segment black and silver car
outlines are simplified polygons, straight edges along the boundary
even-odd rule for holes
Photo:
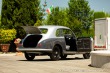
[[[54,60],[64,59],[68,56],[66,55],[82,54],[83,54],[84,58],[87,59],[90,57],[90,53],[92,49],[91,44],[91,38],[87,37],[82,37],[76,38],[75,34],[73,32],[70,28],[63,26],[55,26],[51,25],[53,26],[41,26],[37,27],[31,26],[23,26],[21,27],[25,30],[26,34],[26,35],[22,40],[19,47],[19,51],[24,52],[25,56],[26,59],[28,60],[32,60],[36,57],[34,56],[41,55],[46,55],[50,56],[51,60],[52,60],[56,61]]]

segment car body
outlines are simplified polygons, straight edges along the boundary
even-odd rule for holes
[[[79,53],[84,54],[82,55],[86,58],[89,58],[90,57],[91,45],[90,45],[91,43],[90,38],[76,38],[75,34],[74,33],[70,28],[63,26],[58,26],[50,25],[52,26],[47,25],[49,26],[41,26],[37,27],[31,26],[23,26],[23,27],[26,32],[26,36],[22,39],[21,46],[19,46],[19,51],[24,52],[25,54],[26,59],[29,60],[33,60],[36,55],[49,55],[52,60],[59,60],[61,58],[63,59],[67,57],[67,55],[69,55]],[[87,45],[83,47],[81,47],[81,41],[82,42],[84,42],[85,41],[87,42],[83,43],[84,44],[86,43]],[[79,42],[80,44],[78,44]]]

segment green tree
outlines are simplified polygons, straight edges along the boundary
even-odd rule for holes
[[[68,19],[67,14],[67,9],[56,7],[55,8],[54,7],[51,13],[51,15],[50,13],[47,17],[47,26],[48,24],[51,25],[61,25],[66,26],[67,24]]]
[[[84,35],[88,36],[86,34],[88,34],[89,37],[90,35],[89,36],[90,31],[89,30],[92,24],[93,16],[93,10],[92,12],[88,4],[88,1],[84,0],[70,0],[68,4],[69,6],[68,17],[69,15],[69,21],[68,22],[71,29],[75,31],[73,32],[75,32],[77,36],[86,36]],[[82,33],[87,33],[85,34],[84,34]]]
[[[34,25],[34,26],[38,26],[42,25],[42,22],[39,20],[37,20],[35,24]]]
[[[1,26],[1,14],[0,16],[0,28]]]
[[[99,12],[94,12],[94,19],[101,18],[110,17],[110,14],[107,13],[102,11],[97,11]]]
[[[1,17],[2,23],[2,27],[9,28],[14,28],[18,26],[22,26],[31,25],[33,26],[39,18],[39,20],[42,20],[42,12],[39,10],[41,9],[39,5],[40,5],[40,0],[3,0],[2,11],[2,19]]]

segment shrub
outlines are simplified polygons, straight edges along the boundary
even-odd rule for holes
[[[5,44],[10,43],[10,41],[14,39],[15,37],[16,39],[16,30],[14,29],[0,29],[0,44]]]

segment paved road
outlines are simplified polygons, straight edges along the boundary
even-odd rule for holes
[[[91,60],[89,59],[83,59],[82,55],[76,55],[68,56],[67,60],[51,61],[49,57],[47,56],[36,56],[35,60],[33,61],[25,61],[27,60],[23,57],[25,56],[21,56],[9,55],[9,56],[7,55],[3,56],[2,54],[0,57],[0,73],[84,73],[82,72],[87,73],[110,73],[109,70],[104,69],[100,68],[96,68],[89,66],[91,62]]]

